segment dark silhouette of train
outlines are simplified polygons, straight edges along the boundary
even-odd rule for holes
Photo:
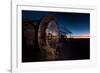
[[[53,16],[45,16],[43,17],[39,20],[22,20],[22,62],[29,62],[44,61],[48,61],[63,60],[79,59],[83,58],[84,59],[88,59],[89,57],[89,51],[87,52],[85,58],[83,53],[82,56],[78,56],[80,55],[82,54],[79,54],[75,56],[75,55],[77,52],[73,55],[73,51],[72,51],[74,47],[72,47],[73,45],[73,39],[71,37],[72,32],[68,30],[69,29],[63,27],[63,30],[65,31],[60,30],[61,27],[58,26]],[[88,50],[83,50],[83,51],[87,51]],[[76,43],[75,41],[74,45]],[[79,53],[83,52],[82,51],[80,52]],[[87,48],[89,48],[88,46]]]

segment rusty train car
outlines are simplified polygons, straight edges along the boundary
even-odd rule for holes
[[[27,49],[25,50],[27,51],[23,52],[22,53],[23,58],[24,56],[23,61],[35,61],[50,60],[57,60],[61,58],[61,55],[57,49],[60,48],[56,45],[58,45],[60,37],[60,32],[58,28],[57,24],[53,16],[45,16],[40,19],[42,20],[34,21],[29,21],[31,20],[23,21],[22,24],[22,37],[23,41],[22,42],[23,46],[22,48],[23,50]],[[31,47],[31,51],[30,48],[30,46],[29,45],[33,46]],[[24,54],[28,53],[26,54],[30,56],[27,56]],[[28,45],[29,47],[26,46]]]

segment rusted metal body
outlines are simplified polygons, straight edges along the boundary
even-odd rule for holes
[[[45,16],[45,18],[44,16],[40,22],[38,32],[38,42],[41,52],[42,57],[48,60],[54,60],[58,58],[59,56],[58,55],[57,48],[57,44],[59,40],[59,31],[55,21],[53,17],[51,16]]]
[[[24,45],[22,46],[24,46],[23,50],[26,50],[24,55],[28,52],[30,52],[29,55],[30,53],[29,57],[30,57],[34,60],[36,54],[36,60],[55,60],[59,59],[60,55],[59,57],[58,45],[57,47],[60,37],[60,33],[58,29],[58,27],[55,20],[53,16],[43,16],[45,17],[41,17],[43,18],[37,22],[35,21],[27,21],[23,22],[22,29],[23,39],[22,37]],[[32,52],[32,48],[30,49],[29,47],[32,46],[33,48],[33,55]],[[25,47],[29,46],[28,48]],[[31,56],[32,55],[34,56]]]

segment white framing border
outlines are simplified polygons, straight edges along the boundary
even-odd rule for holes
[[[96,22],[96,14],[95,10],[96,11],[94,7],[79,6],[81,8],[78,8],[78,6],[70,6],[71,5],[67,6],[67,5],[63,7],[61,5],[61,7],[57,5],[55,6],[54,7],[51,3],[51,7],[49,4],[49,6],[39,5],[41,6],[37,5],[16,5],[16,10],[14,10],[16,11],[12,10],[13,14],[12,12],[12,25],[13,23],[12,28],[12,53],[13,57],[12,55],[12,71],[13,73],[23,71],[21,72],[26,71],[33,71],[34,68],[34,71],[43,70],[48,70],[59,69],[74,68],[87,67],[91,66],[89,67],[96,65],[96,46],[92,46],[92,45],[96,45],[96,24],[95,26]],[[79,12],[84,13],[90,13],[90,38],[91,36],[90,42],[91,40],[90,45],[90,58],[92,59],[88,60],[76,60],[66,61],[68,60],[64,61],[56,61],[56,62],[54,61],[50,62],[52,61],[48,62],[37,62],[31,63],[33,62],[27,63],[21,63],[21,40],[20,42],[21,38],[21,10],[24,10],[22,9],[29,10],[35,10],[40,11],[38,10],[45,11],[50,11],[65,12],[76,12],[81,13]],[[16,15],[16,16],[14,15],[15,13]],[[17,52],[19,53],[16,53]]]

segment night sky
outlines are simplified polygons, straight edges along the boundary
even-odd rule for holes
[[[88,13],[77,13],[73,12],[75,13],[67,12],[54,12],[40,11],[34,11],[30,10],[32,11],[24,10],[22,12],[22,19],[25,20],[40,20],[43,16],[50,15],[54,16],[55,20],[56,21],[59,28],[61,30],[65,32],[67,32],[63,29],[67,29],[72,32],[73,35],[75,36],[79,35],[77,36],[82,35],[89,35],[90,31],[90,14]]]

